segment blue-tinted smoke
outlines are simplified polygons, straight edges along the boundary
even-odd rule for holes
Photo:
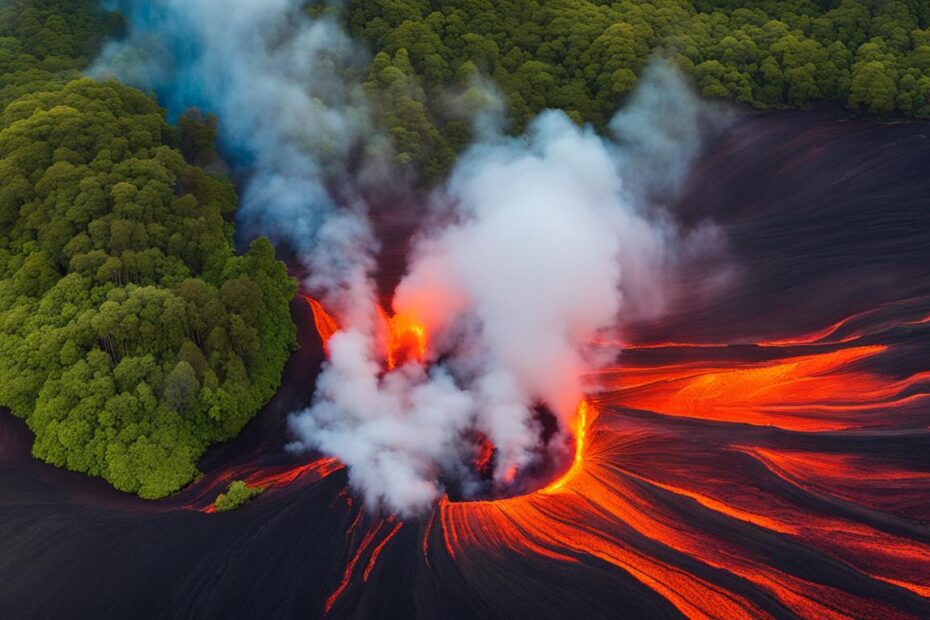
[[[120,0],[110,4],[128,18],[127,36],[108,45],[90,72],[97,77],[111,76],[155,94],[173,118],[192,108],[218,115],[221,144],[225,155],[245,183],[238,216],[240,232],[248,237],[262,233],[297,250],[307,261],[325,233],[320,230],[336,211],[336,202],[357,207],[346,172],[353,155],[372,134],[366,103],[360,88],[345,77],[365,67],[366,60],[336,22],[326,18],[312,20],[303,13],[301,0]],[[338,201],[333,197],[330,187],[340,187]]]

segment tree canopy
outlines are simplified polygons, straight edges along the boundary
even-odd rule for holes
[[[607,2],[595,0],[466,0],[454,3],[425,0],[376,0],[351,2],[345,15],[351,32],[369,43],[374,57],[368,81],[378,115],[396,139],[399,162],[409,162],[433,181],[446,169],[467,139],[468,130],[448,104],[450,89],[467,89],[477,74],[492,80],[503,92],[515,132],[544,108],[562,108],[573,118],[603,127],[637,83],[638,77],[653,53],[665,54],[690,74],[704,95],[730,99],[762,109],[790,106],[805,107],[820,101],[835,102],[865,114],[930,118],[930,4],[919,0],[763,0],[751,3],[734,0],[628,0]]]
[[[61,84],[78,77],[79,73],[96,54],[106,36],[117,31],[123,22],[119,14],[103,11],[98,0],[8,0],[0,5],[0,109],[21,95],[45,88],[51,82]]]
[[[16,32],[19,36],[1,38],[0,63],[3,67],[2,96],[11,97],[0,115],[0,403],[24,418],[36,437],[32,452],[52,464],[103,477],[119,489],[155,499],[175,491],[196,476],[196,460],[211,443],[233,437],[277,389],[284,364],[295,346],[295,331],[288,309],[296,287],[266,239],[257,239],[245,255],[234,255],[232,223],[226,218],[236,209],[236,192],[228,180],[191,165],[173,145],[180,144],[197,159],[212,157],[213,121],[189,115],[179,132],[167,124],[164,111],[147,95],[117,83],[72,78],[86,57],[93,46],[86,37],[112,22],[96,13],[96,2],[13,2],[0,10],[0,33]]]

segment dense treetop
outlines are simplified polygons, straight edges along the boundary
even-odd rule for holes
[[[72,78],[83,60],[87,35],[105,25],[88,2],[57,3],[65,13],[56,13],[52,2],[14,2],[0,11],[0,31],[20,34],[1,40],[19,56],[2,55],[2,92],[9,96],[21,86],[29,91],[6,104],[0,116],[0,403],[25,419],[36,436],[33,454],[55,465],[103,477],[120,489],[152,498],[173,492],[196,476],[195,462],[210,443],[233,437],[278,387],[283,366],[296,342],[288,305],[296,287],[266,240],[258,239],[245,256],[234,256],[230,215],[237,203],[232,184],[189,164],[173,144],[179,143],[196,158],[211,158],[213,126],[194,115],[185,118],[180,133],[166,123],[163,110],[148,96],[119,84]],[[47,54],[62,54],[60,62]]]
[[[118,28],[123,21],[117,14],[102,11],[97,0],[8,0],[0,4],[0,109],[18,96],[46,87],[51,82],[62,83],[79,76],[79,72],[96,54],[105,36]]]
[[[442,2],[426,0],[361,0],[351,3],[346,16],[351,32],[367,41],[375,55],[368,82],[382,120],[395,136],[401,161],[412,161],[434,179],[467,140],[467,134],[447,104],[450,87],[466,88],[477,73],[492,80],[504,94],[516,131],[544,107],[562,108],[575,120],[603,126],[634,86],[644,66],[657,51],[673,59],[691,75],[704,95],[727,98],[759,108],[808,105],[820,101],[838,102],[860,113],[930,118],[930,4],[922,0],[762,0],[751,2],[732,0],[535,0]]]

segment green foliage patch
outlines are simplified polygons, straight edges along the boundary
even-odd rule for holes
[[[257,486],[249,486],[245,481],[237,480],[230,483],[227,492],[219,494],[215,500],[214,507],[217,512],[225,512],[239,507],[247,503],[257,496],[262,494],[265,489]]]
[[[96,54],[106,36],[118,30],[123,20],[118,14],[102,11],[99,0],[7,0],[0,5],[0,109],[21,95],[43,89],[51,83],[62,84],[79,76],[79,73]]]
[[[467,89],[477,73],[489,78],[503,91],[515,132],[544,108],[563,108],[573,119],[603,126],[634,87],[648,59],[659,49],[691,75],[704,95],[727,98],[762,109],[790,106],[803,107],[819,101],[837,102],[854,111],[883,116],[930,118],[930,3],[919,0],[765,0],[750,2],[731,0],[536,0],[439,2],[427,0],[366,0],[351,3],[346,18],[353,34],[367,41],[376,55],[367,81],[378,116],[395,138],[399,161],[423,172],[427,180],[438,180],[468,139],[468,128],[448,109],[449,88]]]
[[[196,476],[195,461],[210,444],[233,437],[278,388],[283,367],[295,345],[295,331],[288,308],[296,287],[266,239],[256,240],[245,256],[234,255],[230,220],[237,198],[230,181],[190,165],[173,145],[179,133],[166,123],[163,110],[148,96],[120,84],[73,78],[114,20],[96,10],[97,2],[12,1],[0,9],[0,97],[8,98],[0,115],[0,403],[24,418],[36,437],[32,453],[51,464],[105,478],[117,488],[151,499],[172,493]],[[197,158],[212,157],[213,121],[187,117],[179,141]]]

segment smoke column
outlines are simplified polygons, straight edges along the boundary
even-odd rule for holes
[[[293,449],[317,449],[340,458],[348,467],[352,484],[371,506],[411,515],[429,505],[445,492],[441,480],[459,480],[466,496],[482,487],[468,467],[474,446],[462,438],[477,431],[497,448],[493,483],[503,488],[545,456],[533,407],[544,405],[556,415],[563,435],[587,387],[582,377],[617,352],[589,345],[621,329],[626,322],[658,315],[668,302],[671,277],[681,259],[712,243],[713,233],[680,234],[660,204],[674,196],[700,143],[700,124],[709,115],[676,72],[659,62],[650,68],[630,103],[610,124],[611,140],[575,125],[561,112],[544,112],[520,138],[504,135],[500,105],[474,118],[479,141],[464,154],[448,180],[433,194],[431,216],[415,241],[408,272],[396,292],[393,311],[419,325],[428,336],[424,357],[387,370],[386,329],[373,283],[376,248],[361,191],[367,183],[384,183],[390,143],[373,128],[361,87],[345,76],[363,74],[367,58],[331,18],[308,19],[299,0],[124,0],[113,5],[130,18],[127,37],[109,44],[91,72],[153,91],[175,117],[191,107],[218,114],[222,147],[245,185],[237,220],[247,236],[264,234],[295,249],[311,273],[306,285],[320,294],[343,328],[329,342],[330,359],[319,379],[313,407],[292,415]],[[468,97],[449,98],[459,115]],[[554,441],[547,450],[558,453],[567,442]],[[486,87],[486,103],[502,100]]]
[[[367,57],[331,18],[311,19],[304,15],[302,0],[157,0],[150,2],[123,0],[110,4],[128,17],[128,36],[107,45],[90,73],[98,77],[112,77],[156,94],[174,117],[193,107],[219,115],[221,144],[239,176],[246,178],[238,218],[241,230],[252,236],[262,234],[289,244],[309,263],[321,244],[334,240],[340,245],[350,236],[355,245],[369,243],[363,205],[352,190],[359,183],[346,175],[350,164],[363,144],[369,154],[385,144],[369,125],[369,113],[360,86],[348,80],[345,75],[365,69]],[[328,187],[340,187],[341,195],[333,196]]]
[[[709,113],[675,71],[660,62],[651,67],[630,104],[612,122],[613,141],[599,136],[589,127],[579,128],[558,110],[541,114],[523,136],[513,138],[489,132],[463,155],[445,186],[433,196],[435,217],[416,240],[407,274],[395,293],[393,312],[421,326],[430,343],[426,358],[385,374],[383,336],[370,321],[360,326],[350,321],[329,342],[331,358],[320,379],[315,404],[291,421],[301,445],[336,455],[348,465],[352,482],[370,502],[407,515],[421,510],[443,494],[442,479],[465,479],[467,495],[471,445],[461,439],[475,429],[489,438],[497,449],[494,482],[503,486],[541,457],[541,430],[532,409],[540,403],[554,412],[563,431],[571,427],[572,416],[587,389],[582,377],[617,353],[589,345],[622,328],[625,322],[658,316],[669,302],[671,276],[680,260],[715,245],[715,232],[708,226],[683,237],[655,201],[673,197],[700,145],[700,123]]]

